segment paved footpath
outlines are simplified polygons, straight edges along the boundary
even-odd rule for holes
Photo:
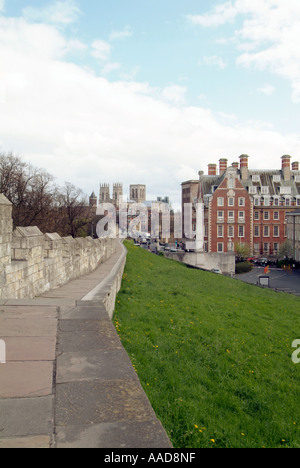
[[[105,282],[120,254],[119,250],[114,256],[89,275],[73,281],[38,298],[27,300],[3,300],[0,309],[0,339],[6,343],[6,364],[0,364],[0,448],[172,448],[169,438],[157,418],[148,400],[104,306],[99,294],[94,295],[91,300],[83,300],[91,290],[99,291],[99,283]]]

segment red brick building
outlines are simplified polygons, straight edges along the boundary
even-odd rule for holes
[[[286,219],[286,214],[300,206],[300,178],[299,163],[291,163],[291,156],[283,156],[281,170],[250,170],[248,166],[248,155],[241,155],[239,163],[234,163],[228,168],[228,159],[220,159],[219,164],[219,172],[216,164],[210,164],[208,168],[208,176],[201,173],[199,181],[190,181],[182,183],[182,192],[183,214],[185,203],[196,203],[200,193],[204,193],[205,213],[205,251],[224,253],[232,251],[236,248],[236,244],[243,244],[249,246],[251,254],[259,256],[277,257],[280,246],[287,240]],[[194,214],[193,219],[194,226],[196,221]]]

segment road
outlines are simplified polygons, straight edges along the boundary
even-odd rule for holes
[[[275,268],[271,268],[268,276],[270,277],[270,287],[279,291],[285,292],[296,295],[300,297],[300,271],[296,270],[292,272],[292,274],[280,269]],[[251,284],[257,284],[259,280],[259,276],[265,275],[264,271],[264,267],[255,267],[252,271],[248,273],[237,275],[236,276],[237,279]]]

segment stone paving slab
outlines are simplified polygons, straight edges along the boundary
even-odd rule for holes
[[[53,429],[53,396],[51,395],[46,397],[11,399],[0,399],[0,439],[10,439],[14,438],[42,436],[45,437],[52,437]]]
[[[67,321],[61,321],[58,336],[58,341],[57,350],[58,354],[70,352],[89,351],[102,349],[106,350],[115,349],[122,349],[121,344],[113,329],[111,324],[106,321],[100,321],[96,323],[93,321],[86,321],[71,320]]]
[[[34,318],[38,317],[47,318],[58,318],[58,308],[51,306],[45,308],[45,306],[37,306],[35,303],[31,306],[20,305],[16,306],[8,306],[8,305],[0,307],[0,319],[9,318],[13,319],[22,318]],[[18,302],[23,305],[23,300]]]
[[[6,362],[17,361],[54,361],[56,358],[56,337],[51,337],[47,336],[43,337],[14,337],[16,336],[5,337],[1,336],[0,338],[5,341],[7,350],[6,357]]]
[[[16,337],[21,336],[25,336],[29,337],[38,336],[56,336],[57,332],[57,319],[51,318],[45,318],[38,316],[40,317],[16,318],[0,318],[0,336],[7,336],[5,337],[14,336]]]
[[[53,391],[53,362],[43,361],[36,361],[32,362],[28,361],[22,362],[8,362],[0,367],[0,398],[23,398],[41,396],[51,395]]]
[[[15,438],[9,439],[0,439],[0,449],[17,449],[15,448],[22,449],[50,449],[52,441],[50,436],[36,436],[34,437]]]
[[[84,350],[80,352],[70,352],[64,353],[57,358],[57,368],[56,383],[58,384],[66,382],[98,380],[102,381],[132,379],[138,380],[135,372],[125,350],[121,348],[107,350],[103,348],[102,349]]]
[[[140,385],[135,381],[122,380],[118,381],[102,381],[95,380],[91,381],[78,381],[61,384],[56,386],[56,426],[89,425],[110,422],[141,421],[155,419],[153,410]]]
[[[59,427],[57,430],[57,448],[107,448],[122,449],[127,448],[136,449],[143,448],[160,449],[172,447],[166,437],[164,429],[159,421],[152,419],[148,421],[136,422],[138,421],[130,422],[105,423],[88,426],[75,426]]]

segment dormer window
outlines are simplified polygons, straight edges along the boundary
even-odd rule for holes
[[[291,187],[289,186],[283,186],[281,187],[280,188],[280,194],[283,195],[291,195],[292,191],[291,192]]]
[[[249,189],[249,194],[252,195],[256,195],[257,193],[257,187],[255,186],[250,186]]]
[[[261,189],[261,194],[264,195],[268,195],[269,193],[269,187],[267,186],[262,186]]]

